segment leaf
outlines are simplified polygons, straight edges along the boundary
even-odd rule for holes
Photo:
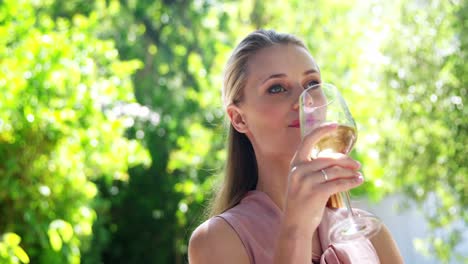
[[[68,223],[66,223],[59,231],[60,234],[62,239],[63,239],[63,242],[69,242],[72,238],[74,233],[73,230],[72,226]]]
[[[14,247],[14,253],[22,263],[29,263],[30,261],[29,257],[28,256],[24,250],[20,247],[16,247],[15,249]]]
[[[21,237],[19,235],[9,232],[11,233],[6,233],[3,235],[3,239],[6,243],[7,245],[14,246],[18,246],[21,241]]]
[[[56,229],[49,229],[48,231],[49,241],[51,246],[54,251],[60,251],[62,247],[62,240]]]

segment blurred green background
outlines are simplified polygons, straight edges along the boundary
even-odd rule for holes
[[[467,249],[458,250],[468,223],[467,120],[466,104],[468,81],[468,4],[463,0],[411,0],[407,1],[359,0],[220,1],[216,0],[101,0],[94,1],[59,0],[0,0],[0,263],[187,263],[187,244],[191,231],[204,219],[203,212],[212,189],[221,176],[224,163],[225,122],[220,97],[223,66],[234,46],[248,33],[257,28],[270,28],[295,34],[304,39],[320,66],[324,80],[335,84],[342,89],[359,125],[359,139],[353,155],[363,164],[367,182],[352,193],[375,202],[393,193],[403,194],[407,202],[400,204],[401,211],[411,204],[422,210],[430,230],[425,236],[414,240],[417,251],[443,262],[468,263]]]

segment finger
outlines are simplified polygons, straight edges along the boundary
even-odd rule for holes
[[[342,179],[352,179],[361,176],[362,178],[362,174],[358,171],[352,170],[337,166],[334,166],[329,168],[321,170],[315,173],[319,175],[320,179],[319,183],[320,182],[324,184],[327,183],[331,181],[334,181]]]
[[[348,178],[343,178],[331,181],[326,182],[322,184],[323,188],[324,188],[329,192],[332,194],[334,193],[345,192],[358,186],[362,184],[364,180],[364,179],[361,173],[360,175],[354,177]]]
[[[309,166],[302,166],[298,167],[295,167],[295,170],[293,170],[293,177],[306,177],[309,182],[313,184],[319,184],[339,179],[348,178],[353,178],[359,176],[361,172],[351,169],[345,168],[338,166],[334,166],[326,168],[319,170],[311,170]]]
[[[336,123],[327,123],[320,126],[315,129],[310,133],[304,137],[293,159],[294,164],[301,162],[310,160],[311,159],[310,155],[312,147],[323,137],[337,128],[338,124]]]
[[[316,166],[318,170],[319,169],[327,168],[333,166],[339,166],[350,169],[357,170],[361,168],[361,164],[357,161],[353,159],[349,156],[344,154],[338,153],[333,153],[333,155],[322,156],[315,159],[314,158],[315,163],[309,162],[309,163],[313,164],[310,166]]]
[[[335,166],[339,166],[345,168],[351,169],[352,170],[356,170],[360,169],[361,165],[359,162],[346,155],[340,153],[336,153],[333,155],[329,155],[325,157],[320,157],[309,161],[298,163],[300,164],[295,164],[295,167],[304,167],[302,170],[307,172],[320,171],[320,170]]]
[[[338,166],[334,166],[326,168],[319,170],[311,170],[310,168],[311,166],[307,163],[294,167],[291,171],[290,180],[296,181],[297,184],[302,185],[306,183],[309,185],[314,186],[318,184],[322,184],[327,182],[336,180],[340,179],[353,178],[360,176],[360,172],[352,169],[345,168]]]

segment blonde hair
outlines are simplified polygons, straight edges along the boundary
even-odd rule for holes
[[[209,216],[215,216],[237,205],[247,192],[256,188],[258,177],[257,163],[254,151],[251,143],[245,134],[240,133],[229,123],[228,134],[227,159],[225,169],[225,178],[212,200],[210,208]],[[243,92],[247,79],[248,74],[247,63],[251,56],[261,49],[277,44],[293,44],[307,49],[304,43],[294,35],[281,33],[271,30],[258,30],[253,32],[243,39],[234,50],[227,62],[224,73],[224,80],[222,94],[224,108],[231,104],[237,104],[242,100]],[[333,195],[326,206],[335,207],[341,207],[341,200],[337,195]]]

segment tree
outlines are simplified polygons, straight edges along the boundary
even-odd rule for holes
[[[220,151],[222,145],[221,138],[213,128],[220,117],[219,108],[212,104],[217,93],[215,83],[210,80],[220,68],[215,63],[229,36],[225,32],[222,18],[218,24],[217,17],[227,17],[226,12],[207,2],[178,1],[168,2],[140,1],[133,2],[121,1],[109,1],[107,5],[100,6],[101,36],[114,38],[121,57],[125,59],[137,59],[145,62],[144,67],[134,75],[135,94],[139,103],[160,114],[160,121],[156,127],[144,122],[137,122],[128,130],[127,137],[141,140],[150,152],[153,162],[150,168],[131,170],[128,183],[117,180],[112,183],[119,190],[118,194],[105,196],[111,203],[108,220],[102,224],[108,231],[110,246],[101,250],[102,260],[106,262],[145,263],[182,263],[186,245],[187,222],[190,216],[189,206],[194,205],[200,207],[209,184],[201,186],[202,182],[213,173],[199,168],[212,167],[221,157],[211,155]],[[127,243],[136,239],[142,243]],[[106,186],[101,188],[104,195]]]
[[[115,113],[119,102],[125,103],[134,101],[130,76],[141,64],[136,61],[120,61],[112,42],[99,39],[93,35],[97,23],[96,16],[85,17],[77,14],[71,20],[63,19],[53,20],[47,12],[47,4],[33,4],[28,1],[3,1],[0,7],[0,31],[3,36],[0,41],[0,89],[2,93],[0,110],[0,230],[5,233],[0,243],[0,262],[5,263],[17,263],[18,259],[24,263],[80,263],[80,254],[88,248],[92,233],[92,226],[97,216],[93,208],[93,200],[96,196],[97,189],[93,181],[100,179],[126,179],[128,167],[148,161],[147,154],[137,141],[123,138],[127,120]]]
[[[404,1],[288,1],[190,1],[110,0],[86,1],[65,1],[25,2],[3,1],[0,6],[0,47],[0,87],[3,97],[0,103],[0,214],[9,216],[0,219],[0,230],[5,233],[0,243],[0,260],[48,263],[183,263],[190,233],[200,221],[211,190],[221,176],[224,159],[224,122],[220,96],[222,70],[231,50],[246,34],[257,28],[272,28],[302,37],[321,68],[323,80],[334,83],[342,89],[359,126],[359,140],[353,155],[363,163],[367,182],[353,193],[377,200],[390,193],[404,190],[410,200],[422,205],[429,198],[440,202],[436,211],[441,216],[429,215],[435,231],[427,242],[442,260],[448,261],[448,252],[455,247],[460,238],[439,233],[442,227],[458,221],[466,225],[466,177],[464,141],[465,134],[463,99],[466,95],[466,2]]]
[[[387,117],[392,128],[381,133],[382,139],[379,145],[382,154],[382,162],[392,169],[385,174],[413,202],[417,203],[427,218],[431,232],[424,240],[417,240],[415,246],[426,255],[433,255],[445,263],[452,260],[467,261],[468,256],[457,254],[457,246],[461,240],[462,230],[466,230],[468,219],[468,187],[467,150],[465,144],[467,140],[467,124],[464,120],[468,113],[464,103],[467,93],[467,54],[466,49],[468,41],[467,28],[467,1],[415,1],[408,3],[400,3],[401,15],[388,39],[390,45],[383,51],[388,58],[388,63],[383,69],[384,75],[381,84],[385,88],[387,98],[392,104]]]

